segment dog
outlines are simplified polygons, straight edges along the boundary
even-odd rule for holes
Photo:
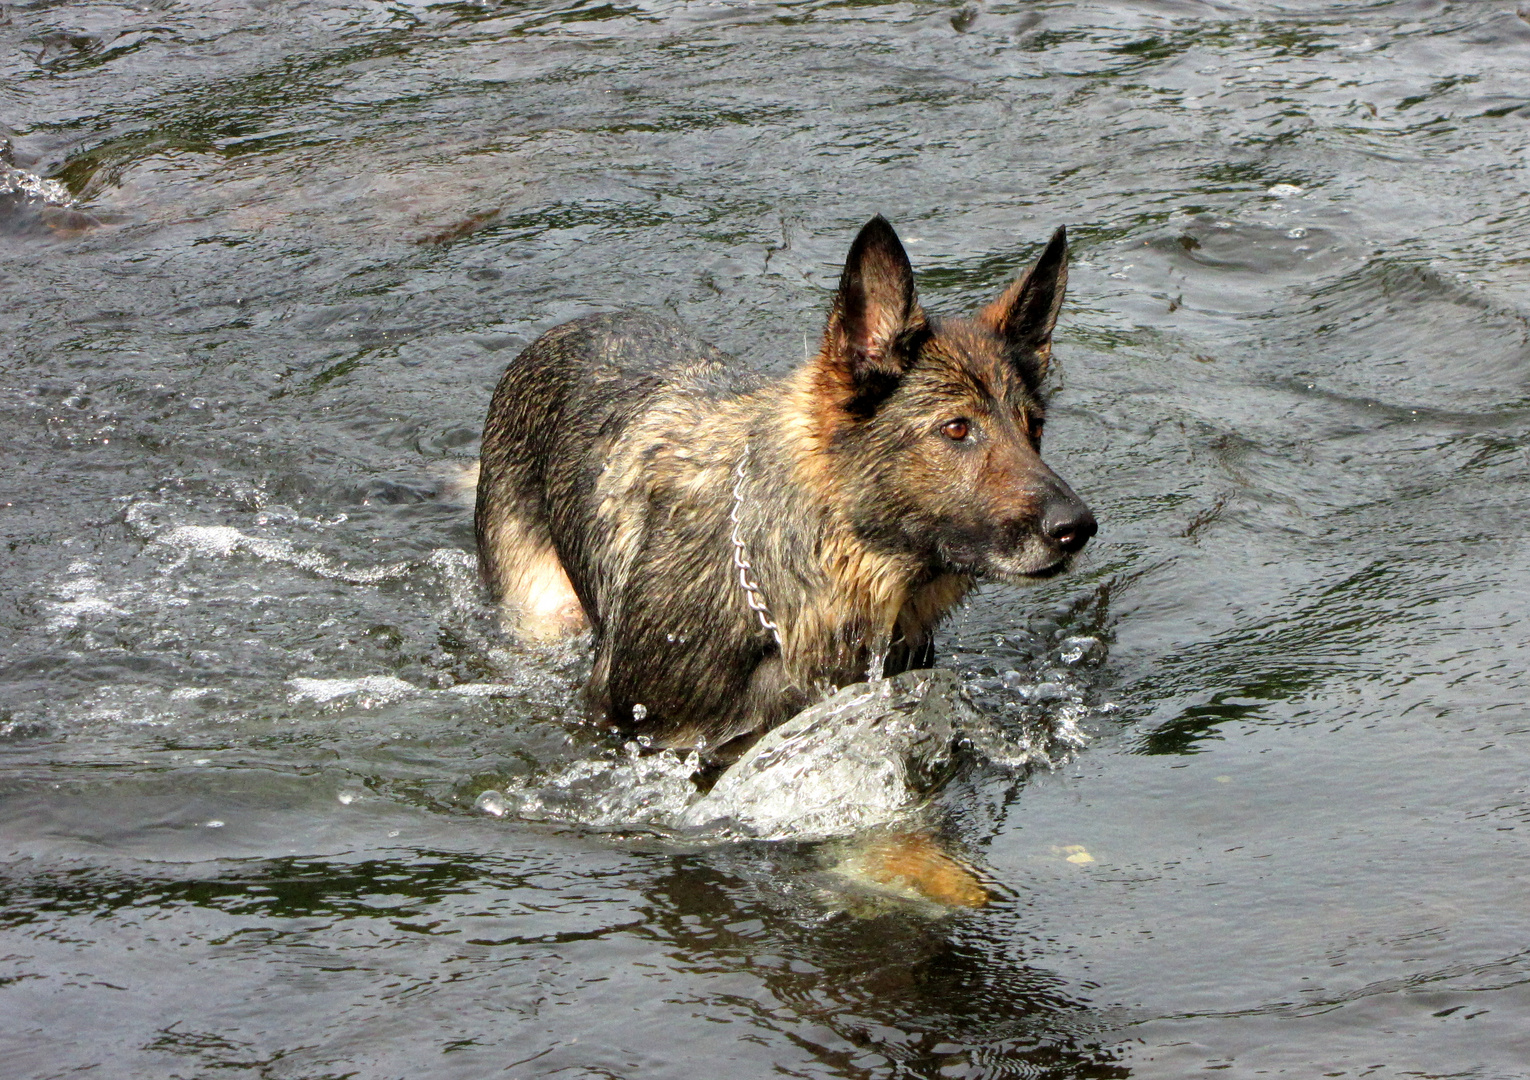
[[[1045,377],[1067,276],[1067,233],[1060,227],[1029,270],[971,318],[936,319],[918,304],[908,255],[889,222],[877,215],[861,229],[850,248],[816,356],[782,379],[767,380],[674,323],[634,312],[588,316],[550,329],[509,364],[492,397],[482,441],[475,521],[480,572],[490,592],[532,640],[590,629],[596,652],[587,691],[593,711],[623,732],[657,746],[700,749],[713,764],[732,761],[759,737],[832,688],[933,663],[935,627],[981,579],[1023,583],[1062,573],[1097,530],[1091,510],[1041,459]]]

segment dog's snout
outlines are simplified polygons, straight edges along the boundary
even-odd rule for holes
[[[1054,496],[1045,506],[1041,521],[1041,529],[1049,539],[1069,554],[1077,553],[1097,532],[1097,521],[1087,506],[1074,496]]]

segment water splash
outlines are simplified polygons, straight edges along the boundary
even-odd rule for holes
[[[303,548],[287,540],[253,536],[230,526],[163,523],[158,518],[164,507],[155,503],[134,503],[125,511],[124,522],[132,533],[170,555],[166,573],[179,569],[192,556],[230,557],[241,554],[252,556],[263,561],[290,566],[324,578],[357,585],[370,585],[406,578],[413,568],[412,563],[402,562],[372,567],[355,567],[315,550]]]
[[[954,769],[959,729],[981,721],[958,694],[954,675],[948,671],[906,671],[893,679],[848,686],[771,731],[722,776],[708,795],[687,808],[679,823],[690,828],[718,828],[777,839],[816,839],[845,835],[870,826],[891,822],[910,811]]]
[[[1074,745],[1046,731],[1015,735],[999,727],[975,709],[952,671],[920,670],[843,688],[765,735],[703,795],[697,786],[698,754],[644,753],[635,741],[601,759],[572,761],[539,778],[511,780],[477,795],[479,810],[502,805],[506,814],[524,819],[603,827],[643,827],[693,838],[730,839],[817,840],[854,835],[868,829],[917,821],[930,798],[964,761],[980,758],[1010,769],[1056,764]]]
[[[868,662],[866,672],[866,682],[874,686],[884,681],[887,658],[892,646],[892,638],[890,633],[876,634],[868,643]]]
[[[289,698],[294,704],[306,701],[321,705],[343,700],[348,704],[362,708],[374,708],[420,692],[419,688],[401,679],[390,676],[373,675],[350,679],[300,678],[288,679],[288,685],[293,688]]]
[[[26,200],[33,200],[44,205],[59,208],[73,208],[77,201],[63,184],[56,180],[47,179],[0,162],[0,197],[9,196]]]
[[[491,789],[478,794],[475,807],[496,816],[511,815],[526,820],[607,828],[653,827],[671,831],[687,805],[698,796],[693,778],[700,767],[699,756],[693,753],[683,758],[668,751],[645,755],[638,743],[628,742],[619,755],[599,759],[575,761],[539,782],[506,784],[503,791]]]
[[[76,208],[77,202],[62,183],[35,175],[0,161],[0,235],[51,235],[64,237],[78,235],[100,225],[101,221],[93,215]]]

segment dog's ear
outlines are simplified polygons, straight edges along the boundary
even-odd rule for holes
[[[1065,228],[1059,227],[1032,267],[997,298],[978,313],[978,320],[993,330],[1006,342],[1013,358],[1028,369],[1037,381],[1045,374],[1050,361],[1052,335],[1066,291],[1068,254]]]
[[[906,252],[890,224],[878,214],[860,230],[848,254],[826,328],[825,352],[829,361],[840,369],[856,397],[876,396],[894,388],[910,363],[909,338],[927,324],[916,298],[911,267]]]

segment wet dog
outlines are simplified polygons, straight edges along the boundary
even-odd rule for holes
[[[932,664],[934,628],[979,579],[1022,582],[1063,572],[1097,529],[1091,511],[1040,458],[1044,381],[1067,274],[1066,233],[1060,228],[1030,270],[971,318],[937,319],[920,308],[905,248],[880,215],[864,226],[850,248],[817,355],[782,380],[762,379],[675,324],[633,312],[590,316],[551,329],[509,364],[493,396],[484,432],[475,521],[481,576],[528,638],[550,637],[589,626],[597,650],[589,690],[593,708],[622,730],[666,746],[703,748],[713,762],[727,761],[831,687]]]

